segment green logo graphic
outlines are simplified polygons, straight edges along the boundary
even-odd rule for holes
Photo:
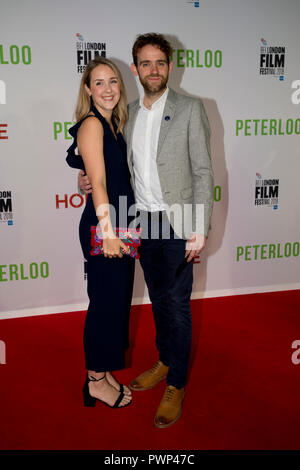
[[[20,64],[29,65],[31,64],[31,50],[30,46],[26,45],[22,46],[12,45],[10,47],[6,48],[4,45],[0,44],[0,64],[4,65],[11,64],[16,65]]]
[[[58,140],[59,137],[61,137],[66,140],[72,140],[72,136],[69,135],[68,131],[75,123],[76,122],[71,122],[65,121],[67,122],[54,122],[53,125],[53,132],[54,140]]]
[[[172,54],[171,59],[176,67],[197,68],[218,68],[222,67],[222,63],[223,59],[221,50],[217,50],[213,51],[209,49],[204,51],[197,49],[174,49]]]
[[[285,121],[282,119],[256,119],[236,120],[236,124],[235,133],[236,136],[264,136],[287,135],[300,135],[300,118],[294,119],[290,118]]]
[[[23,263],[19,265],[15,264],[5,265],[0,265],[0,282],[13,281],[34,279],[43,278],[49,278],[49,266],[48,262],[41,262],[39,263],[33,262],[26,266]]]
[[[261,260],[276,259],[294,257],[298,257],[300,253],[300,244],[297,240],[296,242],[287,242],[284,244],[280,243],[274,244],[251,245],[241,246],[236,247],[236,261],[250,261]]]

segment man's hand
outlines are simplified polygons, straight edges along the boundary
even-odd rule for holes
[[[203,235],[199,234],[191,234],[191,236],[189,240],[187,240],[186,245],[186,249],[185,256],[187,260],[187,262],[190,262],[194,257],[198,256],[203,249],[204,249],[207,237]]]
[[[78,175],[78,185],[81,190],[84,194],[87,194],[92,193],[92,187],[89,180],[87,174],[86,176],[83,170],[80,170],[79,174]]]

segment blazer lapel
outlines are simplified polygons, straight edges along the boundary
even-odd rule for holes
[[[171,89],[169,89],[167,98],[162,118],[160,131],[157,150],[157,161],[159,158],[160,152],[164,141],[167,134],[170,126],[175,113],[176,101],[177,100],[176,93]]]

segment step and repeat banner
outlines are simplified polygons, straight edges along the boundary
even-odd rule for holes
[[[204,0],[200,1],[174,0],[88,0],[84,2],[76,0],[0,0],[0,7],[0,224],[1,244],[0,267],[0,318],[87,309],[85,264],[78,239],[78,225],[86,199],[78,192],[77,173],[65,164],[66,150],[71,143],[68,129],[74,124],[74,110],[81,76],[88,61],[98,55],[106,56],[116,62],[123,74],[129,101],[136,99],[142,91],[130,70],[131,48],[137,34],[155,31],[163,33],[172,43],[174,68],[169,83],[177,92],[202,98],[211,126],[211,145],[215,182],[215,201],[210,233],[206,249],[194,262],[193,298],[296,289],[300,288],[300,95],[299,28],[300,0]],[[134,295],[134,304],[149,302],[141,268],[137,262]]]

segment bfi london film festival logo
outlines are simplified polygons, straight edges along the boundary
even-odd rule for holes
[[[4,222],[8,224],[9,225],[13,225],[13,220],[12,199],[12,191],[0,191],[0,222]]]
[[[76,33],[77,42],[76,43],[76,55],[77,73],[80,74],[84,72],[85,68],[89,61],[94,59],[98,56],[106,57],[106,42],[85,42],[84,38],[80,33]]]
[[[279,193],[279,179],[263,179],[260,173],[256,173],[255,188],[255,200],[254,202],[255,206],[264,206],[271,207],[276,210],[278,209]]]
[[[286,46],[269,46],[267,42],[264,38],[261,38],[261,42],[259,58],[260,67],[259,70],[260,75],[268,76],[272,76],[277,78],[281,81],[285,80],[284,79],[285,72]]]

